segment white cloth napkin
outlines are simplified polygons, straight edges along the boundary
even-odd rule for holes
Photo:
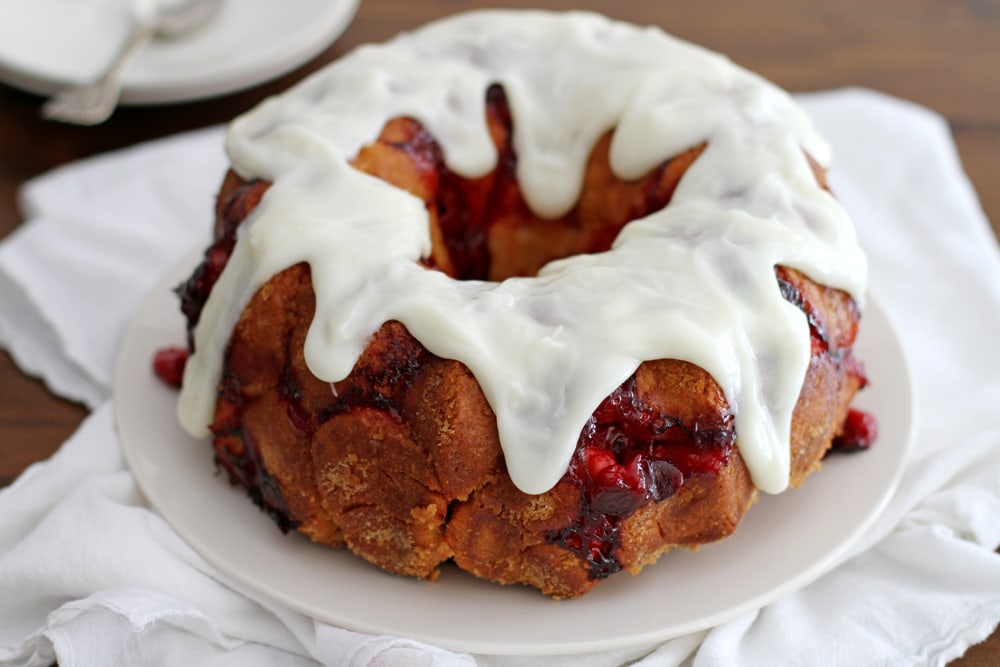
[[[9,665],[232,665],[610,665],[633,661],[640,665],[941,665],[987,636],[1000,620],[1000,402],[1000,252],[957,157],[945,121],[926,109],[869,91],[855,89],[807,95],[800,98],[836,151],[831,185],[853,216],[870,259],[873,291],[901,334],[920,398],[916,446],[898,491],[877,523],[836,567],[809,586],[726,624],[658,645],[579,656],[512,657],[459,655],[404,638],[368,636],[315,621],[239,586],[202,559],[146,504],[125,464],[114,430],[110,385],[116,348],[124,326],[164,270],[208,237],[213,195],[225,167],[219,127],[187,134],[57,169],[25,185],[22,204],[28,221],[0,245],[0,342],[27,372],[41,376],[55,393],[86,403],[94,411],[51,460],[34,465],[0,495],[0,664]]]

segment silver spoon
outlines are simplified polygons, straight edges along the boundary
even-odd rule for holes
[[[96,125],[108,119],[117,105],[122,89],[122,76],[131,60],[156,37],[171,38],[180,36],[199,26],[210,18],[221,4],[222,0],[182,0],[168,3],[139,0],[133,5],[133,23],[130,35],[103,75],[94,83],[68,88],[57,93],[42,106],[41,113],[44,118],[80,125]]]

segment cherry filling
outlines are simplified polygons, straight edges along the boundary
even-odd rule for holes
[[[811,351],[813,355],[830,352],[830,341],[826,325],[817,315],[811,303],[807,301],[799,290],[788,277],[787,271],[781,267],[777,267],[776,272],[780,293],[785,300],[797,307],[805,313],[810,329]]]
[[[712,423],[698,423],[688,426],[644,404],[638,396],[634,375],[606,398],[586,423],[565,477],[581,487],[583,500],[581,516],[569,526],[547,534],[547,539],[572,551],[588,563],[592,576],[602,578],[622,569],[614,555],[619,542],[619,530],[622,520],[650,503],[661,501],[673,496],[691,474],[715,474],[728,462],[735,439],[732,414]]]
[[[497,166],[492,174],[485,179],[471,180],[458,175],[447,167],[442,148],[428,131],[416,121],[407,120],[403,137],[394,139],[389,145],[407,156],[416,170],[426,193],[425,206],[435,214],[441,234],[440,240],[444,247],[442,255],[448,258],[448,267],[441,267],[434,256],[423,259],[423,264],[431,268],[442,270],[458,280],[485,280],[489,278],[492,263],[488,243],[489,230],[496,219],[495,212],[504,206],[502,201],[516,186],[516,155],[511,141],[501,141],[498,150]],[[511,137],[512,125],[508,104],[503,89],[495,85],[488,88],[486,108],[494,126],[507,138]]]
[[[484,196],[469,188],[467,180],[457,175],[446,167],[441,149],[433,138],[427,135],[427,139],[433,147],[434,172],[440,175],[439,186],[434,204],[437,210],[443,241],[453,264],[452,276],[461,280],[485,280],[490,276],[491,260],[488,244],[488,232],[493,219],[491,212],[500,207],[500,200],[511,188],[515,181],[516,156],[512,142],[503,142],[499,148],[497,165],[492,186]],[[513,128],[508,105],[502,89],[494,84],[487,92],[487,111],[509,137]],[[421,134],[427,133],[421,127]]]
[[[256,206],[270,184],[264,181],[254,181],[240,186],[233,193],[220,207],[217,213],[214,241],[205,252],[203,260],[188,279],[174,290],[180,300],[181,310],[187,321],[187,340],[190,350],[194,350],[194,331],[200,318],[201,312],[213,287],[228,261],[236,242],[236,233],[239,226]]]

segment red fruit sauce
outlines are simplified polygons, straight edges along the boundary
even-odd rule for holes
[[[643,404],[637,394],[636,380],[633,376],[606,398],[587,422],[565,477],[582,488],[582,511],[578,520],[565,528],[547,535],[548,539],[569,549],[587,562],[594,577],[603,578],[622,568],[613,554],[618,545],[620,525],[623,519],[650,503],[664,500],[673,495],[691,474],[715,474],[728,462],[735,439],[732,414],[727,414],[710,422],[685,425]]]

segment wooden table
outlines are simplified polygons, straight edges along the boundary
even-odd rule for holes
[[[1000,3],[988,0],[900,0],[820,2],[793,0],[710,0],[695,2],[532,1],[503,3],[509,6],[591,9],[634,22],[658,24],[674,34],[719,51],[794,92],[849,86],[866,86],[918,102],[943,114],[949,120],[962,161],[996,233],[1000,233],[1000,185],[995,174],[1000,162]],[[38,118],[39,98],[0,84],[0,237],[6,236],[22,222],[15,197],[21,182],[59,165],[91,155],[184,130],[224,122],[360,43],[380,40],[430,19],[484,3],[458,0],[365,0],[353,24],[341,39],[312,62],[268,85],[215,100],[155,108],[124,108],[102,127],[82,128],[44,122]],[[85,414],[85,409],[52,396],[41,383],[22,374],[5,353],[0,352],[0,486],[9,484],[30,463],[48,457],[76,427]],[[1000,665],[1000,631],[953,664],[968,666]]]

